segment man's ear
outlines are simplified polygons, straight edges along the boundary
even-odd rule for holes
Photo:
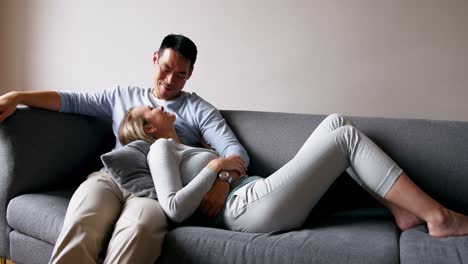
[[[153,58],[153,64],[155,64],[158,59],[158,51],[157,49],[154,53]]]
[[[189,71],[188,74],[187,78],[186,79],[186,80],[190,79],[191,76],[194,68],[194,66],[192,66]]]

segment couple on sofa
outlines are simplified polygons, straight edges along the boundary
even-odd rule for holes
[[[179,223],[197,212],[229,229],[248,232],[267,232],[275,230],[289,230],[300,226],[316,203],[336,178],[345,170],[392,212],[399,227],[403,230],[427,222],[430,235],[439,237],[468,235],[468,217],[454,212],[442,206],[419,189],[398,166],[370,140],[341,115],[334,114],[328,117],[319,125],[293,159],[267,178],[245,175],[249,160],[246,152],[215,108],[195,94],[182,92],[183,87],[192,74],[197,53],[196,45],[189,39],[180,35],[168,35],[164,39],[159,50],[152,56],[155,70],[154,88],[146,89],[134,87],[106,90],[100,93],[88,94],[58,92],[12,92],[0,97],[0,122],[13,113],[18,103],[58,111],[112,117],[114,132],[124,144],[151,144],[147,159],[155,185],[158,201],[144,197],[139,197],[119,186],[107,171],[95,172],[77,189],[69,204],[62,231],[54,248],[51,263],[95,263],[101,253],[105,252],[104,263],[153,263],[160,254],[162,244],[167,228],[166,217]],[[200,148],[200,139],[204,139],[214,150]],[[117,140],[116,149],[122,146]]]

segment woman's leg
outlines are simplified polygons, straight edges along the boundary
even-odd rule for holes
[[[433,236],[441,237],[450,236],[459,236],[468,234],[468,216],[463,215],[449,210],[441,205],[422,191],[419,187],[415,185],[407,175],[402,171],[392,187],[384,197],[378,195],[367,187],[356,173],[353,167],[348,167],[347,172],[371,194],[376,199],[390,210],[394,216],[397,224],[401,230],[406,230],[424,222],[428,222],[429,233]],[[334,114],[330,116],[327,125],[319,127],[324,131],[328,130],[332,131],[339,127],[346,125],[353,125],[348,120],[344,120],[342,116]]]
[[[225,221],[228,227],[239,231],[268,232],[274,230],[285,230],[299,227],[307,217],[313,207],[339,175],[351,165],[359,180],[371,190],[382,196],[389,190],[401,172],[400,168],[379,148],[369,139],[355,128],[347,124],[340,115],[332,115],[323,121],[307,140],[294,158],[267,179],[254,182],[239,189],[233,197],[227,202],[225,214]]]
[[[378,201],[390,210],[394,217],[397,225],[402,231],[406,230],[423,223],[421,219],[410,212],[389,201],[388,201],[381,197],[365,186],[365,185],[353,169],[352,167],[348,167],[346,170],[351,177]],[[316,134],[324,134],[328,132],[331,132],[343,126],[348,125],[354,126],[353,123],[341,115],[339,114],[330,114],[327,118],[323,120],[319,127],[313,132]]]
[[[403,171],[390,190],[385,194],[385,200],[393,203],[407,210],[427,222],[430,235],[436,237],[459,236],[463,236],[468,235],[468,216],[457,213],[444,207],[421,190],[418,186],[414,184]]]
[[[240,231],[263,232],[269,232],[273,230],[285,230],[295,228],[301,225],[317,202],[340,174],[351,165],[361,179],[371,190],[385,193],[402,170],[372,142],[367,137],[351,126],[339,115],[333,115],[326,118],[317,128],[306,141],[295,157],[276,172],[264,180],[259,180],[240,188],[226,204],[225,217],[225,222],[229,228]],[[377,179],[374,175],[381,175]]]
[[[397,225],[401,231],[404,231],[424,223],[424,221],[418,217],[407,210],[398,206],[395,204],[379,196],[367,188],[363,185],[361,185],[364,189],[380,203],[390,210],[395,219]]]
[[[62,230],[55,245],[50,262],[51,263],[97,263],[98,257],[105,244],[109,238],[114,224],[118,218],[121,209],[122,199],[120,190],[107,173],[99,172],[95,172],[88,177],[75,192],[68,207]]]

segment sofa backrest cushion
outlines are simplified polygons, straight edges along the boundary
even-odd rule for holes
[[[83,181],[90,172],[102,168],[99,155],[110,150],[115,143],[110,121],[106,119],[101,119],[85,116],[61,113],[24,107],[20,108],[0,126],[0,153],[5,163],[0,170],[0,180],[13,181],[3,184],[10,187],[6,192],[9,199],[22,193],[36,192],[46,190],[60,189],[65,187],[74,186]]]

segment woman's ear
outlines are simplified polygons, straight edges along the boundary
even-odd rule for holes
[[[157,130],[156,127],[153,126],[148,124],[149,125],[145,125],[143,128],[145,133],[150,135],[154,135],[154,134],[156,131]]]

